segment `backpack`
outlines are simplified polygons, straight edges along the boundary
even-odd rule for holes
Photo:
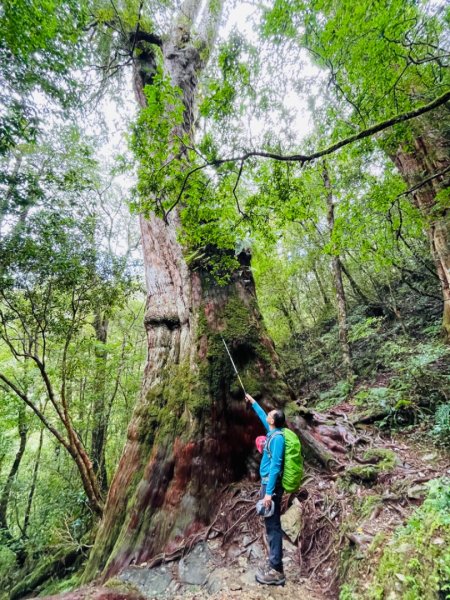
[[[301,445],[298,436],[291,430],[287,428],[283,428],[280,432],[274,432],[270,438],[266,446],[270,459],[272,458],[270,447],[270,442],[276,435],[283,435],[285,439],[284,461],[282,475],[282,486],[285,491],[289,493],[295,492],[299,489],[303,474],[303,460],[301,452]]]

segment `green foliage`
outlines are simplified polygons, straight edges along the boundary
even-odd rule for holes
[[[0,220],[4,219],[5,214],[32,204],[32,199],[38,192],[35,187],[37,177],[19,167],[31,148],[38,140],[43,128],[42,121],[48,118],[53,109],[53,118],[57,120],[56,107],[62,107],[67,110],[80,100],[81,87],[75,70],[83,65],[86,55],[86,47],[80,42],[89,16],[87,3],[69,0],[47,0],[40,2],[18,2],[7,0],[2,3],[0,18],[0,86],[2,90],[0,94],[0,188],[3,197],[0,207]],[[22,193],[26,186],[30,195]]]
[[[443,445],[448,446],[450,445],[450,403],[445,403],[438,406],[435,413],[434,418],[435,423],[431,433],[435,437],[437,441]]]
[[[413,600],[420,598],[426,600],[436,598],[440,593],[446,598],[450,591],[450,481],[444,478],[430,482],[428,495],[424,503],[407,522],[406,526],[397,530],[383,553],[367,598],[380,600],[391,593],[392,597]]]
[[[160,65],[153,78],[152,85],[147,85],[144,90],[147,102],[146,107],[141,110],[132,131],[130,146],[138,162],[138,182],[136,190],[136,197],[131,206],[135,210],[148,216],[152,211],[160,216],[164,216],[173,204],[183,185],[184,174],[178,159],[183,153],[185,145],[188,141],[181,126],[184,118],[184,107],[181,90],[173,86],[169,76],[164,73]]]
[[[205,92],[205,96],[200,105],[199,110],[201,115],[219,121],[227,117],[241,115],[248,109],[249,104],[257,101],[257,97],[251,81],[257,77],[259,69],[257,61],[258,51],[248,43],[241,34],[235,31],[230,35],[228,39],[219,49],[217,59],[217,65],[220,76],[214,79],[209,79]],[[207,159],[211,160],[213,155],[209,154]]]
[[[376,334],[380,328],[382,323],[382,317],[368,317],[361,321],[355,323],[351,326],[348,337],[350,343],[355,342],[366,339],[371,336]]]
[[[98,307],[113,305],[129,283],[125,277],[122,281],[118,278],[121,268],[120,263],[101,255],[96,248],[93,235],[95,223],[88,217],[83,222],[60,213],[51,213],[42,211],[28,220],[27,224],[0,243],[2,295],[4,302],[2,313],[3,326],[22,326],[26,334],[27,323],[36,331],[61,337],[81,331],[89,314]]]
[[[310,51],[318,65],[328,70],[337,98],[350,109],[355,122],[364,124],[366,119],[375,119],[410,108],[420,94],[432,93],[444,86],[448,75],[436,66],[442,58],[438,48],[443,41],[445,25],[438,8],[429,3],[420,4],[398,0],[391,2],[380,10],[368,0],[355,4],[350,0],[337,2],[332,0],[307,3],[278,0],[266,15],[265,34],[281,42],[286,38],[293,38]],[[342,118],[334,126],[334,135],[341,135],[350,129],[343,110],[328,106],[328,117]],[[404,139],[406,129],[400,128],[401,133]]]
[[[329,408],[335,405],[345,401],[348,397],[352,390],[352,383],[347,380],[342,380],[337,382],[335,386],[328,390],[319,394],[319,399],[316,405],[317,410],[321,411],[325,411]]]

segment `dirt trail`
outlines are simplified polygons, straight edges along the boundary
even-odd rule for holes
[[[152,599],[201,600],[242,599],[247,600],[272,599],[331,600],[339,595],[339,579],[342,575],[342,554],[363,560],[374,537],[380,532],[389,533],[406,521],[414,509],[420,505],[426,492],[425,483],[434,478],[450,474],[449,455],[431,445],[419,427],[407,434],[383,435],[374,427],[368,425],[349,427],[348,409],[334,409],[326,427],[333,428],[332,418],[338,419],[337,428],[351,443],[344,447],[334,435],[330,437],[340,467],[335,472],[327,472],[317,466],[307,469],[304,485],[296,496],[298,503],[298,517],[301,529],[298,539],[284,540],[284,562],[287,581],[284,587],[262,586],[255,581],[256,568],[266,557],[263,519],[257,516],[254,509],[259,483],[247,481],[230,486],[222,492],[222,501],[210,526],[186,541],[170,555],[156,557],[151,563],[132,565],[104,587],[89,587],[72,593],[52,597],[61,600],[146,600]],[[283,510],[293,503],[294,497],[284,495]],[[320,425],[322,434],[324,418],[320,415]]]

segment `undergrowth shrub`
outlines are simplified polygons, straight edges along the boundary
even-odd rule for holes
[[[381,600],[385,598],[408,600],[433,600],[437,598],[450,599],[450,478],[441,478],[428,483],[428,495],[422,506],[415,511],[405,526],[397,529],[392,538],[385,548],[377,568],[374,579],[367,596],[368,600]]]
[[[431,433],[437,442],[438,443],[445,446],[450,446],[450,403],[446,403],[438,406],[435,413],[434,418],[435,423]]]
[[[398,528],[388,537],[388,531],[379,532],[374,538],[363,560],[356,561],[351,559],[349,554],[342,559],[343,577],[338,600],[450,600],[450,478],[446,477],[432,481],[427,484],[428,492],[424,503],[414,512],[405,525]]]

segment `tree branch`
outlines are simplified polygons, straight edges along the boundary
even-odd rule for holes
[[[357,141],[370,137],[395,125],[418,117],[450,101],[450,90],[449,90],[428,104],[378,123],[355,134],[341,140],[322,150],[317,151],[311,154],[299,154],[285,155],[271,152],[257,151],[249,151],[239,156],[232,157],[214,160],[195,167],[186,173],[181,189],[176,199],[167,212],[168,215],[180,201],[186,188],[188,181],[192,175],[199,171],[208,167],[215,166],[215,167],[230,163],[240,162],[242,164],[247,160],[251,158],[265,158],[283,162],[297,162],[303,165],[328,155],[332,154],[340,149]]]
[[[283,155],[271,152],[253,151],[247,152],[241,156],[222,159],[218,159],[203,166],[217,166],[231,162],[239,162],[254,157],[268,158],[285,162],[299,162],[303,164],[333,153],[342,148],[355,142],[366,138],[400,123],[410,120],[428,112],[450,101],[450,90],[449,90],[431,102],[418,108],[396,116],[390,119],[383,121],[344,139],[324,149],[308,155],[297,154],[289,155]]]
[[[51,424],[47,419],[43,413],[37,408],[31,400],[29,400],[28,396],[24,393],[10,380],[2,373],[0,373],[0,379],[24,402],[29,406],[41,421],[48,430],[52,433],[61,444],[70,452],[70,448],[68,443],[61,435]]]
[[[132,40],[132,47],[133,51],[137,42],[142,41],[155,45],[162,48],[163,42],[161,37],[154,33],[147,32],[139,29],[134,32],[130,36]],[[139,28],[139,22],[138,25]]]
[[[439,177],[440,177],[449,171],[450,171],[450,166],[449,166],[444,169],[435,173],[432,175],[426,178],[412,187],[398,195],[396,198],[399,198],[406,195],[410,194],[414,192],[431,181]]]

